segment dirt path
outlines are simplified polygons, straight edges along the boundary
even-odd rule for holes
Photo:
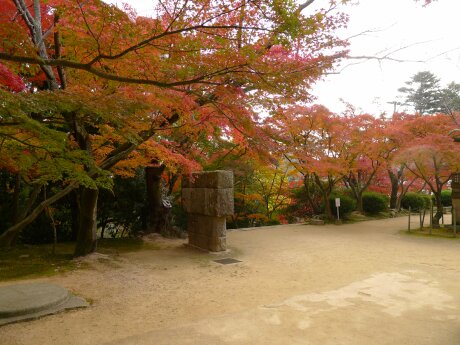
[[[227,239],[232,252],[219,256],[200,253],[182,246],[182,241],[165,241],[165,249],[125,254],[114,259],[97,259],[92,263],[93,269],[78,271],[45,280],[64,286],[94,302],[89,309],[66,312],[27,323],[10,325],[0,328],[0,344],[198,344],[266,344],[339,345],[456,345],[460,344],[460,240],[405,236],[397,233],[407,225],[405,217],[338,226],[310,226],[294,225],[230,232]],[[222,266],[211,260],[229,256],[241,260],[239,264]]]

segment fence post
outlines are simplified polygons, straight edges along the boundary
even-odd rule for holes
[[[430,199],[430,227],[429,232],[430,236],[432,234],[433,224],[433,202],[431,198]]]
[[[408,224],[408,232],[410,232],[411,228],[410,230],[411,216],[411,208],[409,205],[409,209]]]
[[[457,237],[457,233],[456,220],[456,211],[452,203],[452,215],[453,229],[453,233],[454,237]]]
[[[442,223],[442,227],[444,227],[444,223],[445,225],[444,220],[444,209],[443,205],[441,209],[442,213],[442,218],[441,216]]]

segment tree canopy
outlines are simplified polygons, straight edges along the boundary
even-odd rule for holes
[[[189,145],[192,139],[218,143],[224,138],[242,150],[265,146],[269,141],[260,126],[259,110],[270,111],[274,106],[310,100],[310,87],[343,56],[346,43],[336,37],[335,31],[346,23],[346,17],[334,11],[335,2],[331,1],[329,7],[310,13],[306,10],[312,1],[299,5],[291,1],[267,1],[249,0],[232,3],[219,0],[174,0],[157,2],[154,18],[139,17],[129,6],[121,9],[100,1],[90,2],[3,0],[1,4],[0,30],[4,38],[0,47],[0,73],[7,113],[1,127],[3,168],[18,175],[31,186],[46,190],[51,183],[56,192],[39,204],[0,237],[0,243],[9,244],[23,227],[32,221],[46,207],[76,189],[87,208],[80,211],[80,244],[86,242],[76,250],[81,255],[95,249],[95,218],[98,188],[110,188],[113,174],[132,174],[135,167],[162,164],[175,171],[186,172],[197,168],[197,152],[211,145]],[[34,197],[33,188],[29,188],[30,198]]]
[[[413,107],[415,111],[421,114],[431,114],[440,113],[451,114],[460,111],[460,84],[452,82],[443,88],[440,83],[440,79],[431,72],[427,71],[419,72],[412,76],[410,80],[406,82],[406,86],[400,88],[398,91],[406,95],[405,103]]]

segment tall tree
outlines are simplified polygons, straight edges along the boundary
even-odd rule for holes
[[[302,176],[308,202],[315,211],[319,211],[314,198],[309,194],[311,183],[315,184],[317,188],[321,193],[325,209],[325,215],[332,220],[333,214],[328,199],[337,183],[341,180],[344,173],[344,156],[346,156],[346,147],[343,143],[346,136],[346,124],[342,118],[330,112],[327,108],[320,106],[306,107],[298,106],[285,109],[281,108],[270,122],[271,127],[279,136],[285,156],[291,164]]]
[[[405,122],[405,132],[409,139],[404,147],[396,158],[395,162],[403,164],[413,175],[424,181],[433,194],[437,210],[434,219],[434,223],[438,224],[442,216],[442,206],[441,192],[449,181],[452,173],[460,169],[460,164],[458,158],[460,154],[460,149],[448,134],[455,126],[450,119],[442,114],[427,116],[415,117],[410,121]]]
[[[460,84],[452,82],[446,86],[448,87],[443,88],[441,92],[441,101],[444,113],[452,115],[456,112],[460,112]]]
[[[334,31],[345,23],[346,18],[332,13],[329,8],[306,14],[311,1],[298,5],[290,1],[267,2],[254,0],[233,3],[217,0],[171,0],[158,3],[155,19],[140,18],[131,10],[122,11],[101,1],[83,2],[24,0],[14,0],[14,8],[7,0],[2,0],[1,33],[4,38],[0,51],[1,63],[21,78],[37,77],[42,83],[36,89],[50,89],[60,97],[62,107],[51,112],[62,126],[58,128],[46,119],[51,105],[43,106],[43,112],[21,110],[22,118],[43,128],[69,134],[63,144],[81,154],[80,164],[72,170],[81,172],[78,179],[69,179],[65,173],[54,182],[63,182],[63,188],[33,209],[22,221],[0,235],[0,243],[8,246],[11,235],[33,220],[43,209],[78,188],[85,206],[81,209],[80,234],[76,254],[83,255],[95,249],[95,213],[99,182],[112,173],[116,164],[129,160],[147,144],[159,162],[168,164],[172,147],[165,147],[163,132],[187,124],[204,123],[212,119],[232,137],[256,135],[252,128],[259,123],[255,109],[272,107],[273,103],[310,98],[309,87],[343,55],[336,48],[345,44],[334,36]],[[144,105],[144,112],[134,111],[127,117],[117,111],[96,112],[91,109],[79,110],[87,98],[96,101],[97,97],[108,100],[122,99],[128,103],[134,98]],[[17,141],[24,134],[20,130],[7,138]],[[46,103],[49,92],[41,98]],[[142,159],[139,164],[148,164],[148,160]],[[15,95],[18,99],[29,96]]]
[[[405,83],[406,87],[402,87],[397,91],[406,94],[406,103],[414,107],[415,111],[421,114],[433,114],[443,111],[442,93],[439,79],[432,73],[428,71],[423,71],[417,73],[411,77],[411,79]]]

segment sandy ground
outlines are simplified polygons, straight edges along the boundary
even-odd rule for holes
[[[229,232],[228,237],[230,252],[224,255],[204,254],[183,246],[182,240],[164,241],[164,249],[131,253],[108,259],[94,257],[91,268],[41,280],[59,284],[92,301],[92,306],[86,309],[70,311],[29,322],[9,325],[0,328],[0,344],[150,344],[252,344],[353,345],[460,345],[460,240],[406,236],[397,232],[407,226],[405,217],[338,226],[315,226],[293,225]],[[232,257],[243,261],[237,264],[223,266],[212,261],[222,257]]]

